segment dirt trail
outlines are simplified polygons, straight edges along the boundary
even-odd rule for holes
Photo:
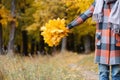
[[[85,69],[81,66],[79,66],[75,64],[71,64],[71,66],[70,67],[75,69],[81,73],[79,74],[83,76],[83,80],[98,80],[98,73],[94,71],[90,71],[86,69]]]
[[[85,77],[85,80],[98,80],[98,75],[96,73],[89,71],[84,71],[83,74],[84,72],[83,76]]]

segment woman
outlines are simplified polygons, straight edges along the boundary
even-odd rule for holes
[[[96,21],[97,25],[96,27],[96,31],[95,48],[95,63],[98,63],[99,69],[99,80],[109,80],[109,75],[111,71],[111,73],[112,80],[120,80],[120,0],[96,0],[87,11],[86,11],[77,18],[70,23],[70,24],[66,27],[70,29],[77,25],[81,24],[82,23],[87,19],[92,16],[93,20]],[[110,69],[111,66],[111,70]]]

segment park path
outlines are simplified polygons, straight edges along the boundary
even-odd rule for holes
[[[81,76],[84,78],[81,80],[98,80],[98,73],[94,71],[91,71],[86,69],[81,66],[79,66],[75,64],[71,64],[70,67],[76,69],[78,70],[76,71],[79,71]]]
[[[79,70],[80,70],[82,74],[81,74],[85,80],[98,80],[98,74],[96,72],[92,71],[85,70],[80,67],[79,66]]]

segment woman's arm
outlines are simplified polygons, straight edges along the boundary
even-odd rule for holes
[[[68,25],[67,27],[70,29],[73,28],[73,27],[78,25],[82,23],[87,19],[92,16],[94,10],[95,4],[95,2],[93,2],[89,9],[82,14],[78,16],[78,17],[69,24]]]

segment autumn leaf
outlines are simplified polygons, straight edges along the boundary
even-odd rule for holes
[[[60,42],[62,38],[68,35],[69,31],[65,26],[65,20],[63,19],[58,19],[60,18],[57,19],[49,20],[49,22],[44,25],[46,26],[41,27],[42,34],[41,32],[41,34],[44,38],[45,44],[46,42],[49,46],[53,47],[51,46],[57,46]]]

